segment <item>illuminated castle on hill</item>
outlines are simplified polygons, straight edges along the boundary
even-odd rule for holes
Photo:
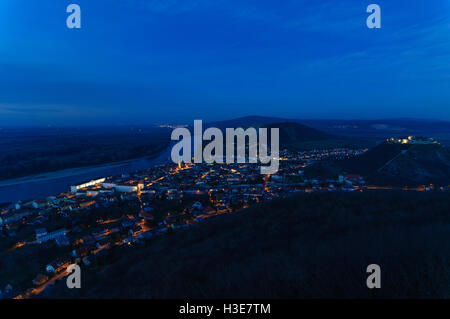
[[[409,136],[405,137],[393,137],[386,140],[388,144],[413,144],[417,145],[418,144],[439,144],[437,141],[432,138],[418,137],[412,136]]]

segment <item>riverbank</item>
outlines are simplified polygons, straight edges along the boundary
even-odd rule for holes
[[[105,169],[109,169],[125,165],[129,163],[138,160],[142,160],[146,158],[141,158],[139,159],[129,160],[120,162],[104,164],[92,166],[76,168],[68,169],[52,172],[33,175],[8,180],[0,181],[0,187],[12,186],[24,183],[36,182],[73,176],[83,174],[90,173],[101,170]]]
[[[15,178],[14,179],[0,180],[0,187],[12,186],[24,183],[36,182],[49,180],[51,179],[55,179],[90,173],[101,170],[114,168],[129,164],[133,162],[141,161],[146,160],[153,160],[157,158],[165,151],[163,151],[153,156],[149,156],[125,160],[123,161],[107,163],[103,164],[80,167],[72,168],[50,172],[47,172],[39,174],[35,174],[23,177]]]
[[[170,149],[168,148],[151,158],[147,157],[143,157],[124,161],[86,167],[75,168],[46,173],[13,179],[0,181],[0,203],[16,202],[20,200],[38,199],[57,194],[69,191],[71,186],[87,181],[98,178],[129,173],[150,168],[159,165],[170,162]]]

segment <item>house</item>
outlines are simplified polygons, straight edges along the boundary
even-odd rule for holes
[[[346,184],[354,185],[357,184],[363,184],[365,183],[363,177],[359,175],[351,174],[349,174],[345,176],[344,180]]]
[[[198,210],[203,210],[203,207],[201,203],[197,201],[198,202],[195,202],[192,206],[193,209]]]
[[[102,183],[102,186],[106,188],[112,188],[116,190],[117,192],[122,193],[128,193],[137,192],[141,191],[144,187],[144,184],[141,182],[131,181],[127,181],[129,182],[121,183],[117,183],[117,184],[113,182]]]
[[[18,210],[29,207],[31,207],[33,203],[33,200],[28,200],[26,201],[20,201],[15,204],[15,209]]]
[[[29,216],[31,214],[30,211],[29,211],[25,209],[21,209],[19,210],[11,211],[5,214],[1,215],[0,220],[0,225],[3,225],[19,221],[20,220],[25,217]]]
[[[90,187],[99,184],[103,183],[106,179],[107,178],[101,178],[99,179],[90,181],[79,185],[71,186],[71,191],[72,193],[76,193],[77,191],[81,189]]]
[[[32,204],[33,208],[37,209],[46,207],[48,204],[49,203],[45,200],[36,200],[32,202]]]
[[[47,233],[47,232],[46,228],[37,228],[36,230],[35,228],[35,233],[37,237],[40,236],[46,235]]]
[[[87,256],[83,258],[82,261],[85,266],[90,266],[91,264],[91,262],[89,256]]]
[[[60,210],[63,211],[71,211],[73,210],[73,206],[75,205],[66,204],[64,204],[60,206]]]
[[[57,245],[61,247],[62,246],[68,246],[70,245],[69,238],[68,240],[67,236],[63,235],[64,236],[59,236],[56,238],[55,239]]]
[[[53,265],[50,264],[46,266],[46,272],[49,273],[55,273],[55,267],[54,269]]]
[[[44,234],[42,235],[36,235],[36,241],[39,243],[43,243],[53,239],[57,239],[58,237],[65,236],[67,233],[67,231],[64,227],[63,229],[57,230],[53,232]]]

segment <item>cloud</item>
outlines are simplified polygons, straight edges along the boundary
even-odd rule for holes
[[[0,113],[17,114],[31,114],[36,113],[34,114],[41,113],[59,113],[63,111],[61,109],[44,107],[37,107],[11,106],[4,106],[0,105]]]

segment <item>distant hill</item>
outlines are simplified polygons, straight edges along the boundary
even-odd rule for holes
[[[319,141],[323,140],[336,139],[340,137],[334,135],[323,132],[294,122],[282,122],[280,123],[273,123],[263,126],[268,128],[268,131],[273,128],[279,128],[280,143],[288,145],[295,145],[296,143],[308,141]]]
[[[209,123],[209,125],[221,128],[224,127],[244,127],[253,126],[256,124],[267,124],[285,122],[293,122],[301,124],[332,135],[339,136],[351,137],[358,140],[362,139],[372,141],[383,139],[394,136],[403,136],[407,135],[420,136],[430,136],[440,140],[443,144],[450,145],[450,121],[444,121],[421,119],[409,119],[405,118],[393,119],[365,120],[325,120],[303,119],[290,119],[275,117],[253,116],[247,116],[234,119]]]
[[[298,122],[316,129],[332,134],[356,137],[362,137],[374,139],[382,139],[395,136],[403,136],[407,135],[420,136],[428,136],[433,137],[439,140],[444,144],[450,145],[450,122],[446,121],[442,121],[421,119],[384,119],[380,120],[298,120]]]
[[[402,153],[377,171],[373,179],[390,180],[394,182],[400,179],[408,183],[450,185],[450,149],[439,145],[417,145],[410,148],[406,151]]]
[[[275,117],[253,116],[245,116],[247,117],[242,117],[229,120],[209,122],[203,125],[206,127],[216,127],[221,129],[228,128],[244,127],[248,127],[252,126],[253,127],[257,126],[258,127],[265,124],[269,124],[279,122],[296,122],[295,120],[291,120]]]
[[[323,132],[295,122],[282,122],[280,123],[275,123],[263,125],[269,129],[274,128],[279,128],[280,145],[280,149],[288,149],[294,151],[301,151],[315,149],[325,149],[345,147],[363,147],[367,146],[367,143],[361,140],[344,137]]]
[[[410,145],[382,143],[367,152],[358,158],[349,160],[341,163],[343,168],[353,173],[357,173],[366,176],[370,182],[381,184],[404,185],[432,184],[445,185],[450,184],[450,148],[438,144],[426,145]]]
[[[262,127],[268,128],[269,134],[271,128],[279,128],[280,136],[280,148],[283,149],[299,150],[320,149],[340,147],[345,147],[366,146],[367,142],[361,140],[332,134],[321,131],[299,123],[297,120],[290,120],[272,117],[249,116],[230,120],[216,122],[212,122],[204,124],[204,128],[211,127],[217,127],[221,129],[242,127],[243,128],[253,127],[257,128]]]
[[[392,144],[382,143],[366,152],[358,158],[352,159],[342,162],[344,168],[348,168],[354,173],[365,175],[373,174],[386,163],[391,160],[396,156],[400,154],[404,150],[406,150],[412,146],[407,145],[397,144]]]

